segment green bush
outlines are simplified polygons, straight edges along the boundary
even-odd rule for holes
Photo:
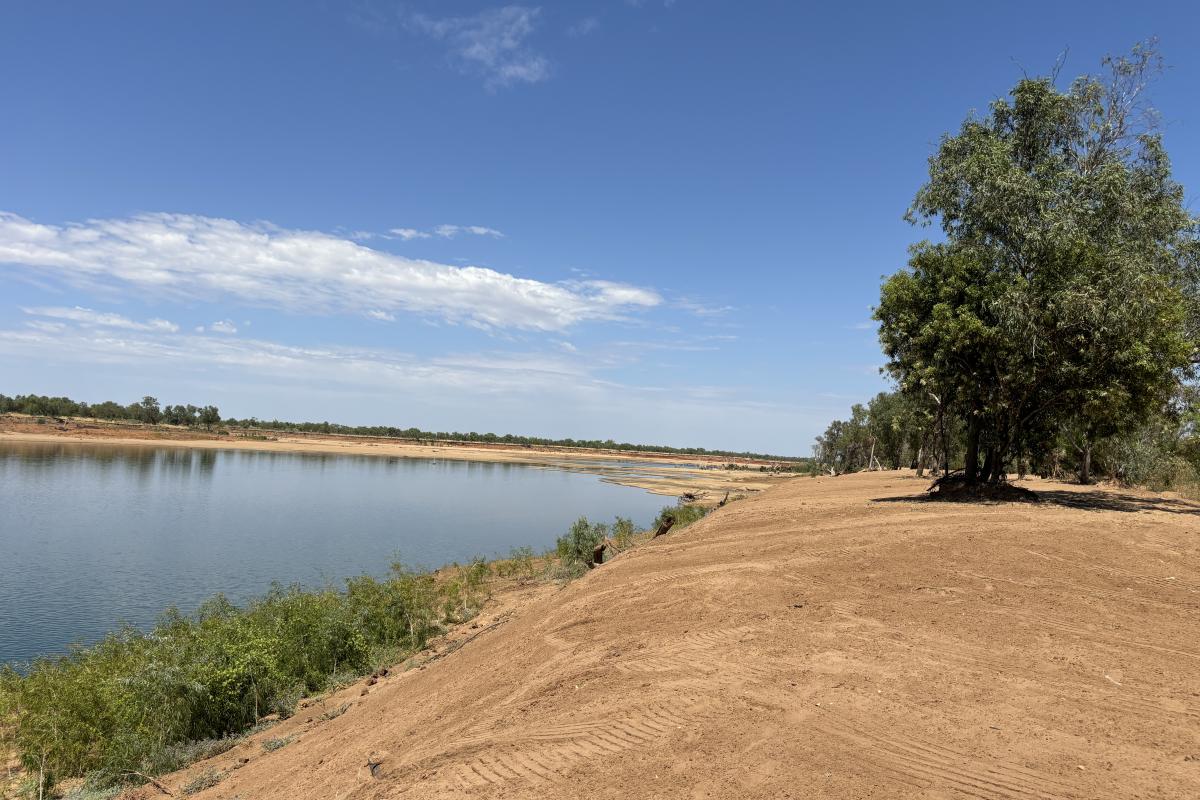
[[[619,551],[624,550],[631,546],[633,538],[636,532],[634,524],[630,519],[617,516],[611,529],[614,548]]]
[[[217,594],[189,616],[170,608],[149,634],[125,627],[91,647],[76,649],[61,657],[39,659],[22,675],[10,667],[0,667],[0,758],[15,752],[31,780],[48,788],[59,778],[87,776],[88,792],[105,792],[135,776],[162,774],[226,750],[266,715],[291,716],[301,697],[348,683],[382,665],[394,664],[421,648],[447,625],[475,615],[486,598],[494,565],[476,558],[466,565],[447,568],[436,574],[394,563],[386,577],[361,576],[347,580],[344,591],[329,589],[311,591],[274,584],[264,596],[240,606]],[[569,579],[584,573],[596,546],[610,535],[610,526],[580,518],[539,560],[530,547],[514,549],[507,566],[508,574]],[[618,550],[631,545],[635,530],[632,521],[618,517],[611,529]],[[669,509],[683,524],[704,514],[700,509]],[[197,781],[220,779],[220,773],[203,773]],[[328,719],[345,711],[345,706],[325,713]]]
[[[557,554],[565,566],[572,567],[590,563],[596,546],[606,539],[608,535],[608,526],[602,523],[590,524],[586,517],[580,517],[564,536],[557,538]]]
[[[385,580],[363,577],[348,580],[345,592],[274,586],[266,595],[240,608],[219,595],[204,603],[192,617],[169,610],[150,634],[124,628],[94,646],[60,657],[37,660],[24,676],[7,667],[0,671],[0,731],[29,774],[64,777],[92,774],[94,782],[116,785],[134,773],[157,774],[179,768],[199,755],[192,742],[209,751],[269,714],[291,715],[301,695],[326,689],[334,680],[368,673],[380,652],[399,657],[418,649],[448,620],[440,612],[450,597],[456,619],[477,605],[490,568],[477,560],[449,580],[439,581],[433,574],[411,570],[396,563]]]
[[[678,505],[664,507],[653,523],[653,527],[658,528],[669,515],[674,519],[672,530],[685,527],[703,518],[709,513],[709,509],[698,505],[678,504]]]

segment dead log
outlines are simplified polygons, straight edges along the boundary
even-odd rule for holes
[[[673,525],[675,521],[673,515],[667,514],[663,518],[658,527],[651,538],[656,538],[667,533]]]
[[[730,493],[728,489],[723,499],[718,503],[718,507],[723,507],[728,502]]]
[[[608,541],[603,541],[594,547],[591,558],[587,565],[588,569],[593,568],[603,563],[603,555],[605,550],[608,546]]]

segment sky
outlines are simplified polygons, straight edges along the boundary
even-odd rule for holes
[[[8,0],[0,5],[0,393],[130,402],[150,393],[165,403],[217,404],[225,415],[644,442],[803,455],[830,420],[888,387],[871,312],[882,278],[903,266],[909,245],[934,233],[902,221],[939,138],[1028,75],[1045,74],[1065,50],[1064,79],[1099,69],[1099,58],[1156,35],[1169,68],[1152,90],[1176,173],[1194,210],[1200,182],[1199,5],[1192,3],[1005,3],[836,3],[596,0],[535,5],[488,2],[75,2]]]

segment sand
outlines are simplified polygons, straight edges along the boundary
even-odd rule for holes
[[[415,668],[353,686],[213,760],[162,780],[175,794],[202,769],[216,769],[224,780],[199,798],[721,798],[1191,798],[1200,790],[1200,505],[1170,496],[1032,481],[1046,501],[1036,505],[926,503],[915,499],[928,482],[896,472],[794,480],[716,511],[703,521],[632,550],[564,587],[544,584],[506,590],[476,621],[453,631]],[[258,740],[267,737],[297,737],[281,750],[267,754]],[[346,714],[324,721],[318,711],[349,702]],[[152,786],[133,796],[162,796]]]

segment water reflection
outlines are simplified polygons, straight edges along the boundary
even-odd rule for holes
[[[121,620],[146,627],[172,602],[187,612],[218,590],[236,599],[260,593],[272,582],[338,585],[345,577],[366,572],[382,574],[397,555],[409,564],[431,565],[507,553],[514,546],[546,547],[580,515],[609,521],[617,513],[647,524],[663,501],[640,490],[606,484],[593,475],[513,464],[366,456],[77,443],[0,443],[0,662],[60,651],[71,641],[93,641]]]

